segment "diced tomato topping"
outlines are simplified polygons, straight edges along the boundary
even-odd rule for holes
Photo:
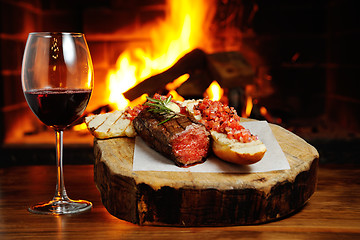
[[[153,97],[155,99],[161,100],[165,100],[168,96],[157,94],[159,93],[155,93]]]
[[[186,107],[182,106],[179,105],[180,109],[180,114],[184,114],[184,116],[187,112],[187,111]]]
[[[206,129],[210,131],[211,130],[226,134],[229,139],[235,139],[241,142],[249,142],[253,140],[257,139],[257,137],[251,134],[249,130],[244,128],[240,123],[240,118],[237,114],[236,110],[232,107],[227,106],[218,101],[213,101],[208,98],[204,98],[199,104],[194,106],[194,115],[201,115],[201,119],[200,122],[205,125]]]
[[[128,107],[125,109],[126,117],[132,121],[136,116],[137,118],[137,116],[143,109],[147,107],[148,106],[142,105],[138,105],[133,108]]]

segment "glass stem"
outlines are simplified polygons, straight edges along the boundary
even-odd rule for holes
[[[56,140],[56,150],[57,170],[57,182],[55,196],[54,195],[53,201],[65,201],[69,200],[68,196],[67,195],[64,183],[63,170],[63,131],[61,130],[55,130]]]

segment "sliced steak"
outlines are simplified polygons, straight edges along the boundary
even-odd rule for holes
[[[209,132],[205,128],[205,127],[189,116],[181,115],[175,117],[166,122],[160,123],[167,118],[162,115],[157,114],[144,109],[139,114],[133,121],[134,128],[139,136],[152,148],[174,161],[177,166],[185,167],[204,162],[209,152],[210,142]]]

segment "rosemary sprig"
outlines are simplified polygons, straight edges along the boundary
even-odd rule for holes
[[[169,95],[170,96],[163,100],[159,99],[156,99],[148,97],[146,97],[148,101],[143,104],[150,107],[148,110],[148,111],[156,113],[162,115],[166,116],[166,119],[158,124],[159,125],[160,125],[168,121],[178,115],[180,115],[171,109],[167,107],[167,103],[168,105],[171,101],[172,97],[173,96]]]

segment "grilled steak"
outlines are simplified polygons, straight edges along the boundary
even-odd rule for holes
[[[134,127],[138,135],[151,147],[169,158],[175,162],[175,164],[181,167],[185,167],[204,162],[208,154],[210,145],[210,139],[209,134],[205,127],[189,116],[181,115],[176,116],[165,122],[162,121],[167,118],[162,115],[151,112],[144,108],[133,121]]]

